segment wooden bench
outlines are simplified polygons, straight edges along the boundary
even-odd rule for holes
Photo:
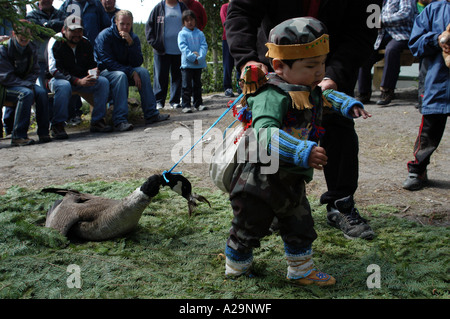
[[[379,90],[382,79],[384,66],[384,57],[383,59],[377,62],[374,66],[374,71],[372,83],[373,87],[377,90]],[[409,49],[402,51],[400,58],[400,65],[403,66],[410,66],[415,63],[419,63],[419,59],[418,58],[413,56]],[[385,54],[385,50],[379,50],[378,53],[383,55]]]

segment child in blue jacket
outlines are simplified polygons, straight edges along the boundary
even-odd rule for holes
[[[416,18],[409,41],[409,47],[414,56],[419,56],[428,67],[424,84],[424,94],[421,111],[422,115],[422,121],[419,128],[419,133],[414,146],[414,160],[407,162],[408,175],[402,187],[409,190],[419,190],[428,184],[427,169],[431,156],[438,146],[444,133],[448,117],[450,113],[450,71],[444,60],[443,53],[450,53],[450,39],[445,39],[444,32],[450,24],[450,0],[430,3]]]
[[[191,95],[193,95],[193,101],[194,107],[198,110],[203,110],[208,109],[202,105],[202,84],[201,79],[202,69],[206,67],[206,55],[208,47],[204,34],[196,26],[196,17],[194,12],[190,10],[185,10],[182,15],[183,27],[178,36],[178,45],[182,54],[181,59],[182,85],[182,111],[185,113],[191,113]]]

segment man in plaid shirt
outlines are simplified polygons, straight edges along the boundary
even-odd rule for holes
[[[379,105],[388,105],[394,97],[394,92],[400,71],[400,56],[402,51],[408,48],[407,44],[411,33],[415,15],[416,0],[384,0],[380,17],[381,27],[379,31],[378,37],[374,45],[374,51],[366,65],[360,68],[359,76],[358,78],[360,99],[362,103],[369,103],[371,95],[371,70],[374,64],[383,58],[383,55],[379,54],[378,50],[385,49],[384,57],[385,61],[382,80],[380,89],[381,91],[381,99],[376,103]]]

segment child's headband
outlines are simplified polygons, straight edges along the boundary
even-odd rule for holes
[[[269,58],[277,58],[283,60],[295,60],[297,59],[314,57],[327,54],[329,53],[329,38],[328,34],[323,34],[322,36],[308,43],[304,44],[280,45],[275,44],[270,42],[266,43],[268,50],[265,56]]]

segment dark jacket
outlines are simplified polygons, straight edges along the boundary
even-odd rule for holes
[[[57,33],[61,31],[64,24],[66,13],[54,8],[50,15],[41,10],[37,9],[32,11],[27,14],[26,19],[38,25],[51,29]],[[37,40],[35,41],[38,48],[38,52],[40,61],[42,62],[46,61],[46,50],[49,38],[51,38],[47,36],[41,35],[42,40]]]
[[[377,29],[368,29],[367,20],[372,13],[367,11],[369,4],[376,4],[381,8],[381,0],[321,0],[317,18],[327,26],[330,37],[330,51],[327,62],[326,75],[337,83],[339,91],[352,95],[357,78],[359,67],[366,61],[373,49],[373,45],[377,35]],[[268,65],[270,70],[269,62],[265,56],[267,49],[265,45],[270,30],[278,24],[288,19],[308,15],[303,8],[303,1],[279,0],[275,1],[267,0],[232,0],[229,5],[227,18],[225,22],[226,34],[231,54],[235,58],[238,69],[248,61],[253,60],[260,61]]]
[[[86,77],[88,74],[88,70],[98,67],[96,62],[95,62],[93,50],[92,46],[87,38],[83,37],[76,47],[75,52],[69,46],[65,40],[65,38],[57,40],[52,38],[49,42],[48,62],[49,72],[51,76],[59,79],[63,79],[67,80],[74,85],[78,79]],[[63,37],[61,32],[54,37]]]
[[[151,12],[149,17],[146,23],[145,30],[146,38],[148,43],[153,47],[157,54],[165,54],[164,39],[164,29],[165,5],[165,1],[163,0],[155,6]],[[182,12],[188,8],[183,4],[185,3],[178,1]]]
[[[67,14],[63,11],[53,8],[53,12],[49,15],[43,11],[39,9],[33,10],[27,14],[26,19],[34,23],[51,29],[55,31],[56,33],[61,32]]]
[[[131,30],[130,35],[133,40],[133,44],[129,46],[126,40],[122,39],[118,31],[114,18],[112,18],[112,23],[110,27],[102,31],[98,36],[96,40],[95,51],[95,58],[98,63],[98,66],[101,71],[106,69],[109,71],[120,71],[125,72],[129,78],[133,72],[133,68],[141,66],[143,62],[143,58],[140,40],[138,36]]]
[[[74,1],[72,0],[67,0],[61,5],[60,10],[67,13],[69,16],[73,13],[78,15],[81,14],[81,18],[83,19],[84,33],[89,40],[94,45],[96,38],[101,31],[106,28],[110,26],[111,22],[110,19],[99,0],[86,0],[84,7],[80,13],[76,12],[72,12],[70,9],[70,5],[72,5]]]
[[[33,43],[29,43],[22,54],[17,50],[13,41],[13,37],[7,41],[0,44],[0,85],[7,87],[17,86],[30,88],[33,87],[39,74],[40,68],[39,69],[37,50]]]

